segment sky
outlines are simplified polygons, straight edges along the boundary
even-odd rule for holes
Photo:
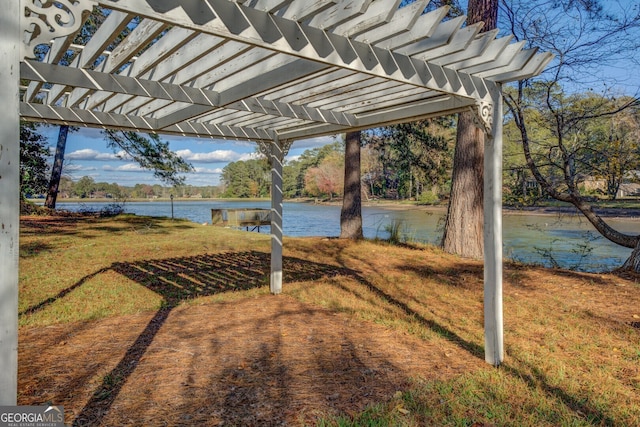
[[[80,128],[78,131],[69,133],[65,152],[64,175],[70,177],[75,181],[85,176],[91,177],[97,182],[116,183],[123,186],[133,186],[137,184],[157,184],[166,185],[153,176],[153,172],[141,168],[136,162],[121,158],[108,147],[100,129]],[[200,186],[220,185],[220,175],[224,167],[231,162],[258,158],[257,144],[249,142],[225,141],[221,140],[190,138],[175,136],[161,135],[161,139],[169,142],[170,148],[195,168],[195,173],[185,174],[187,185]],[[332,137],[296,141],[291,148],[285,160],[295,159],[306,150],[324,145],[333,141]],[[50,126],[43,129],[43,133],[47,138],[53,155],[58,135],[58,126]]]

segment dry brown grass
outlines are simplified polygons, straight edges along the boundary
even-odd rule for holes
[[[21,240],[19,404],[55,403],[64,405],[68,421],[80,425],[468,425],[640,425],[640,288],[637,278],[507,265],[504,274],[506,364],[498,370],[483,363],[482,265],[428,248],[409,248],[376,243],[313,238],[285,240],[285,296],[268,295],[268,236],[147,218],[124,217],[113,220],[65,218],[23,218]]]

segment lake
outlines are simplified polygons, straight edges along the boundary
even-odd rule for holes
[[[543,215],[507,212],[503,217],[503,236],[504,256],[518,261],[552,266],[554,262],[561,267],[594,272],[609,270],[621,265],[632,251],[614,244],[601,237],[583,217],[578,215]],[[436,244],[441,237],[445,212],[441,209],[386,209],[382,207],[363,207],[363,231],[366,238],[389,238],[387,227],[393,224],[400,224],[403,236],[409,241]],[[283,230],[285,236],[338,236],[340,232],[340,206],[322,205],[309,203],[283,202]],[[243,201],[208,200],[204,201],[173,201],[173,213],[175,218],[182,218],[198,223],[211,223],[211,209],[270,208],[269,201]],[[152,201],[148,202],[126,202],[124,211],[139,215],[171,217],[171,201]],[[640,225],[640,218],[607,219],[610,225],[622,232],[637,233]],[[57,208],[73,211],[85,210],[98,211],[110,202],[98,202],[78,203],[58,202]],[[269,234],[269,227],[261,227],[260,232]]]

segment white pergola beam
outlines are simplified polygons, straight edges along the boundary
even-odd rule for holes
[[[26,120],[56,124],[93,127],[131,130],[149,133],[158,133],[177,134],[194,137],[201,136],[207,136],[213,138],[231,139],[249,141],[259,141],[268,140],[273,136],[264,130],[249,128],[245,129],[223,125],[208,124],[201,135],[195,132],[182,131],[179,127],[174,126],[164,129],[159,126],[156,119],[112,113],[105,113],[98,111],[88,111],[80,109],[72,109],[64,107],[25,103],[20,103],[20,114]],[[179,123],[184,127],[186,123]]]
[[[179,73],[166,76],[165,79],[180,84],[189,84],[195,87],[206,87],[214,85],[220,93],[227,88],[236,88],[235,84],[226,84],[226,79],[232,79],[235,74],[244,74],[242,71],[251,64],[258,63],[265,63],[274,56],[273,52],[260,49],[249,48],[235,42],[221,44],[220,49],[212,50],[208,56],[184,69]],[[145,115],[155,113],[158,118],[165,117],[165,122],[169,124],[172,119],[175,123],[187,118],[191,115],[195,118],[201,111],[197,108],[192,112],[188,111],[188,107],[183,111],[178,111],[181,106],[171,105],[162,101],[154,101],[142,106],[135,100],[124,106],[126,112],[137,110],[138,114]],[[182,117],[182,120],[175,120],[170,117],[175,113],[175,117]]]
[[[26,60],[21,63],[21,77],[35,81],[54,83],[60,85],[66,85],[87,90],[102,91],[174,101],[186,102],[198,105],[219,106],[219,96],[218,92],[166,83],[98,72],[89,70],[72,68]]]
[[[438,24],[446,17],[450,7],[448,6],[444,6],[421,16],[416,20],[414,25],[407,31],[393,37],[377,43],[376,46],[385,49],[396,49],[413,44],[419,41],[432,37],[439,26]]]
[[[114,49],[100,65],[100,72],[105,73],[111,73],[117,70],[127,63],[139,50],[146,46],[162,32],[167,27],[162,23],[150,20],[143,20],[132,32],[127,38]],[[84,97],[88,91],[84,90],[74,90],[68,98],[67,103],[69,107],[76,105],[77,101]]]
[[[120,33],[135,15],[124,12],[115,11],[110,13],[105,22],[101,25],[82,51],[77,54],[69,66],[74,67],[81,68],[92,65],[96,60],[112,42],[115,36]],[[65,86],[56,85],[50,89],[47,95],[47,103],[52,104],[56,102],[65,90]]]
[[[168,101],[187,103],[196,107],[191,108],[189,114],[194,114],[193,108],[200,108],[200,112],[207,112],[211,109],[221,107],[219,92],[178,85],[134,78],[113,74],[106,74],[95,71],[64,67],[27,60],[21,63],[21,76],[33,81],[46,82],[72,86],[97,91],[105,91]],[[296,105],[256,98],[247,98],[225,106],[233,110],[275,115],[306,120],[316,120],[348,126],[354,121],[349,114],[327,111],[309,106]],[[166,127],[160,118],[159,126]]]
[[[479,34],[474,34],[466,41],[461,40],[458,42],[451,41],[450,45],[452,45],[452,49],[448,50],[441,48],[429,52],[429,62],[442,66],[447,66],[450,64],[464,60],[470,60],[482,56],[486,50],[491,44],[495,40],[495,36],[498,34],[498,30],[492,30]]]
[[[471,63],[458,66],[457,64],[453,67],[462,69],[466,74],[474,75],[477,73],[496,69],[508,65],[522,50],[526,43],[525,41],[521,41],[505,46],[503,50],[497,53],[497,57],[493,60],[488,62],[482,61],[475,63],[471,59]]]
[[[398,10],[401,0],[387,0],[374,2],[367,9],[364,13],[337,26],[333,30],[334,33],[347,37],[354,37],[360,34],[381,26],[389,22]]]
[[[422,52],[413,56],[414,58],[421,59],[430,62],[433,60],[447,55],[465,51],[480,32],[483,24],[474,24],[462,28],[455,32],[449,41],[445,45]]]
[[[170,58],[179,50],[183,43],[187,43],[197,36],[197,32],[189,29],[179,28],[174,28],[148,49],[131,64],[125,67],[119,74],[131,77],[149,77],[148,72],[161,64],[164,65],[172,62]],[[113,94],[106,92],[97,92],[88,97],[84,103],[84,108],[91,109],[95,108],[111,98]],[[120,105],[131,97],[121,97],[122,99],[115,101],[115,105]],[[156,76],[162,73],[160,69],[158,73],[153,73],[157,80],[162,80]],[[174,60],[173,65],[178,68],[182,63],[177,64]],[[207,38],[212,38],[208,34]]]
[[[430,0],[418,0],[396,11],[390,20],[383,25],[372,28],[368,28],[364,31],[360,32],[354,39],[358,41],[375,45],[383,41],[411,30],[422,13],[428,4]]]
[[[170,10],[162,12],[154,10],[145,0],[129,0],[125,2],[116,2],[112,0],[99,0],[104,6],[124,11],[134,11],[149,18],[243,42],[248,44],[320,63],[424,87],[428,89],[454,93],[459,96],[474,97],[474,93],[467,92],[465,88],[452,89],[456,86],[442,87],[432,78],[424,61],[413,59],[401,52],[393,53],[310,26],[304,25],[291,26],[291,21],[248,8],[239,4],[224,1],[208,2],[212,12],[204,16],[196,15],[195,11],[178,5]],[[457,29],[464,19],[455,18],[453,28]],[[450,35],[439,37],[444,44]],[[449,28],[451,20],[440,25]],[[403,66],[397,65],[399,60]]]
[[[487,71],[482,71],[474,73],[475,76],[482,79],[486,79],[490,77],[494,77],[501,74],[506,74],[520,71],[529,63],[531,59],[535,57],[538,50],[537,48],[520,51],[504,66],[497,68],[493,68]]]
[[[208,72],[212,68],[224,64],[242,52],[251,48],[234,43],[227,43],[224,39],[209,35],[200,35],[193,38],[189,43],[184,45],[165,60],[153,68],[140,75],[141,78],[150,80],[165,81],[181,85],[201,74]],[[167,103],[156,103],[150,107],[146,107],[152,100],[133,99],[124,95],[120,95],[110,99],[103,105],[103,111],[112,111],[120,107],[123,114],[138,110],[140,114],[147,114],[163,107]],[[193,63],[201,63],[200,67],[192,67]],[[206,60],[205,64],[198,62],[202,59]]]
[[[310,63],[302,64],[298,59],[292,62],[288,62],[264,72],[259,78],[253,78],[246,81],[242,84],[226,85],[228,89],[220,92],[220,103],[224,106],[236,103],[240,100],[250,97],[278,86],[286,84],[292,77],[296,78],[300,78],[317,72],[324,68],[324,65],[316,63]],[[168,115],[161,118],[163,127],[168,127],[174,124],[188,119],[197,117],[207,112],[207,111],[194,106]]]
[[[367,9],[373,0],[351,0],[349,1],[342,1],[330,8],[314,15],[309,21],[308,24],[313,27],[324,29],[329,29],[348,21],[366,12]]]
[[[435,30],[431,36],[412,43],[411,44],[394,50],[395,53],[412,56],[447,45],[454,35],[460,30],[465,20],[465,16],[460,16],[438,24],[435,28]]]
[[[520,79],[526,79],[540,74],[545,67],[549,64],[554,57],[554,55],[550,53],[545,53],[536,55],[527,62],[526,65],[517,70],[513,70],[497,74],[487,73],[487,78],[498,82],[511,81],[515,78]]]
[[[403,103],[373,112],[356,115],[356,125],[348,129],[339,126],[326,124],[313,124],[290,129],[283,129],[278,131],[281,138],[289,140],[297,140],[326,135],[330,135],[347,131],[369,129],[373,127],[389,125],[455,113],[463,111],[468,111],[469,107],[475,105],[475,101],[462,98],[441,95],[429,99],[416,101],[410,105]]]
[[[98,111],[89,111],[81,109],[74,109],[58,106],[53,106],[34,103],[20,103],[20,114],[25,120],[75,126],[84,125],[92,127],[122,129],[146,132],[156,132],[158,128],[157,123],[155,119],[124,115],[112,113],[105,113]]]
[[[336,70],[321,75],[315,74],[309,80],[303,80],[296,84],[287,86],[274,91],[270,91],[263,96],[267,99],[278,99],[283,102],[307,102],[311,99],[323,93],[329,94],[335,89],[348,86],[362,81],[371,79],[371,76],[362,76],[347,70]]]
[[[72,43],[72,39],[70,36],[65,38],[60,38],[51,43],[50,47],[43,61],[47,63],[58,63],[59,61]],[[27,102],[32,102],[38,94],[42,86],[42,82],[31,82],[25,94],[24,99]]]
[[[493,40],[489,40],[486,44],[479,40],[473,47],[468,47],[478,53],[471,57],[462,52],[457,54],[444,56],[433,61],[434,63],[452,68],[458,70],[464,70],[470,67],[493,62],[503,53],[512,40],[514,36],[508,36]]]
[[[266,12],[275,12],[295,1],[296,0],[257,0],[254,7],[259,10]],[[246,3],[251,0],[247,0],[239,3]]]
[[[335,5],[339,0],[315,0],[310,2],[309,0],[295,0],[289,5],[283,13],[278,15],[297,22],[302,22],[315,15]]]

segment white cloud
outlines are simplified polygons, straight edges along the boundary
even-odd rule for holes
[[[124,165],[116,167],[117,172],[118,171],[133,172],[140,172],[147,171],[144,169],[139,165],[135,163],[129,163]]]
[[[193,176],[196,174],[216,174],[218,175],[222,173],[222,168],[209,169],[207,168],[200,168],[196,167],[195,169],[195,173],[191,173],[187,175]]]
[[[290,156],[287,156],[285,159],[286,162],[291,162],[296,161],[300,159],[301,155],[294,155]]]
[[[86,171],[96,171],[97,169],[98,168],[92,167],[88,167],[80,165],[74,164],[66,164],[65,163],[64,168],[65,173],[83,172]]]
[[[110,153],[101,153],[100,151],[94,150],[90,148],[83,148],[85,149],[75,151],[65,155],[65,158],[70,160],[105,161],[122,160],[121,157],[126,158],[127,156],[125,152],[121,150],[118,154]]]
[[[231,162],[239,160],[243,155],[230,150],[217,150],[206,153],[195,153],[188,149],[175,151],[177,152],[175,153],[186,161],[196,163],[208,163]]]
[[[131,172],[146,172],[146,170],[136,163],[128,163],[123,165],[116,167],[109,165],[104,165],[102,168],[103,171],[108,171]]]
[[[256,153],[257,152],[253,152],[251,153],[245,153],[241,155],[240,156],[238,160],[244,161],[257,159],[262,157],[262,154]]]

